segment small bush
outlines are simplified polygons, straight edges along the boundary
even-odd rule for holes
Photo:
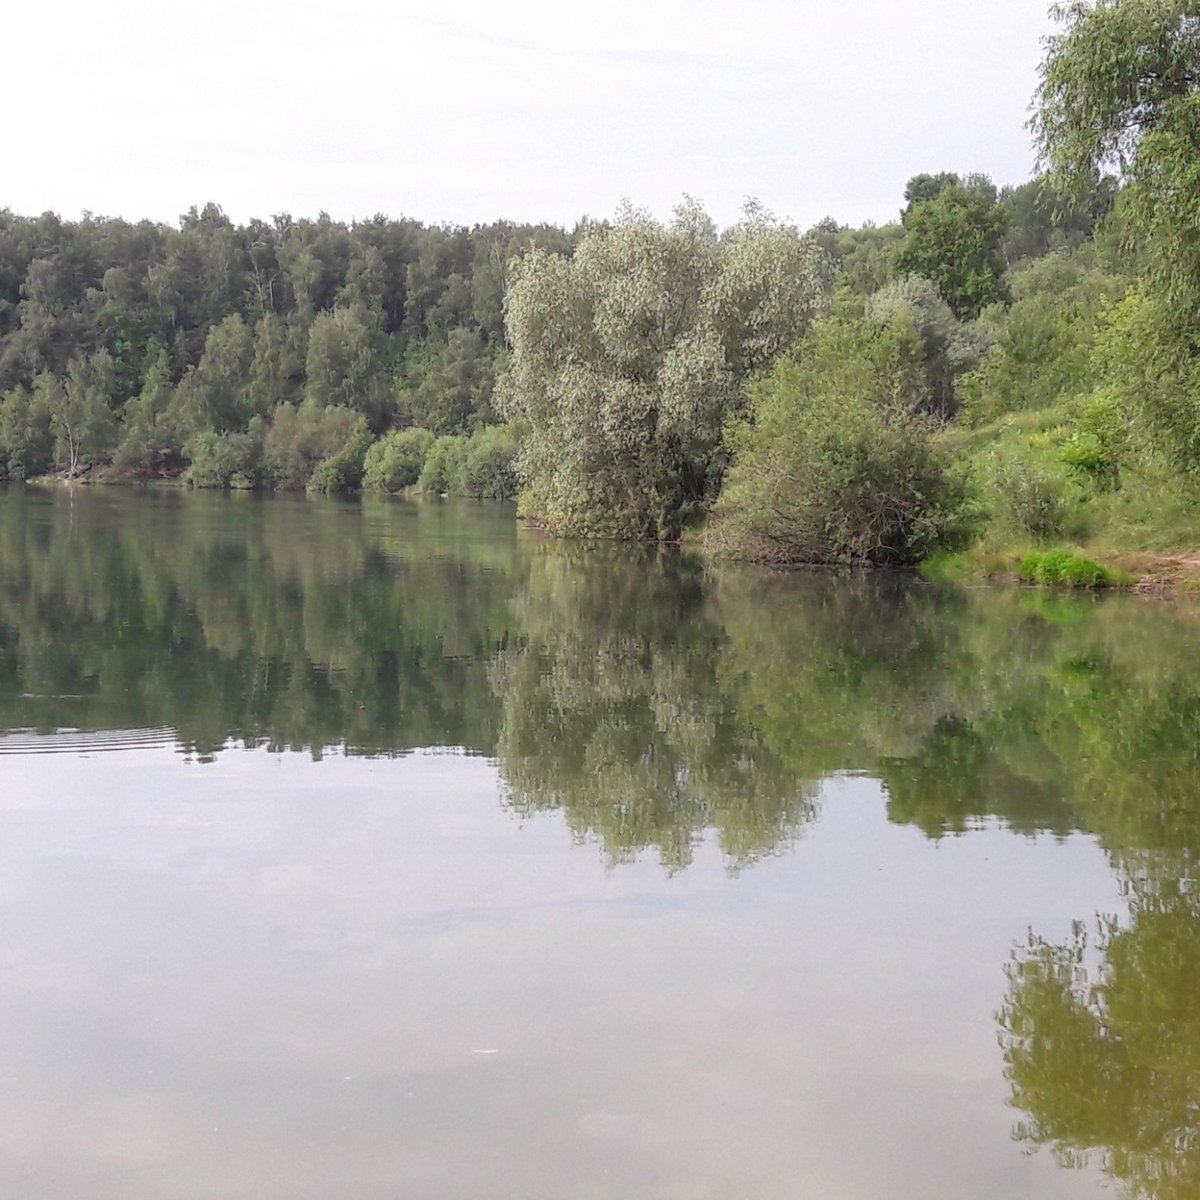
[[[417,484],[434,440],[433,435],[425,429],[413,428],[388,433],[374,444],[367,453],[364,467],[363,486],[366,490],[396,492]]]
[[[1128,437],[1125,421],[1118,406],[1110,396],[1101,394],[1084,405],[1077,417],[1077,429],[1062,447],[1061,456],[1068,469],[1078,478],[1091,484],[1098,492],[1110,492],[1119,488],[1122,462],[1127,455]]]
[[[161,429],[150,428],[140,421],[128,425],[112,459],[112,470],[119,476],[144,477],[158,473],[173,473],[181,461],[181,451],[178,439],[169,440],[162,436]],[[257,452],[252,456],[257,460]]]
[[[210,432],[196,434],[189,442],[185,452],[192,462],[183,478],[189,485],[199,488],[224,488],[232,486],[251,486],[258,480],[261,449],[260,441],[254,432],[221,434]]]
[[[487,427],[476,432],[468,441],[460,473],[462,490],[469,496],[479,499],[508,500],[515,496],[518,487],[515,466],[518,447],[517,441],[510,431],[502,427]]]
[[[463,490],[463,479],[468,439],[462,436],[448,435],[437,439],[430,448],[418,481],[421,492],[437,494],[459,493]]]
[[[364,419],[359,413],[344,407],[321,408],[308,402],[297,407],[285,404],[277,407],[263,441],[263,469],[267,480],[274,488],[297,489],[306,487],[319,463],[357,445],[363,435]],[[361,461],[358,466],[358,477],[361,481]]]
[[[902,313],[885,325],[849,317],[825,321],[797,351],[749,389],[751,420],[732,428],[727,442],[735,457],[705,539],[711,548],[729,556],[785,563],[840,562],[913,565],[936,551],[960,549],[970,537],[974,514],[967,486],[936,441],[936,424],[915,411],[925,395],[919,372],[910,370],[920,351],[911,320]]]
[[[318,462],[306,486],[306,490],[311,493],[342,493],[358,490],[363,480],[365,459],[372,441],[370,431],[365,418],[359,418],[346,443],[341,449]]]
[[[136,475],[148,473],[152,468],[155,452],[148,430],[140,424],[131,424],[125,428],[124,434],[113,455],[112,466],[115,472],[122,475]]]
[[[918,569],[920,576],[927,581],[937,583],[965,583],[970,577],[973,571],[970,562],[964,555],[944,552],[936,552],[921,562]]]
[[[1020,578],[1025,582],[1051,586],[1078,588],[1093,588],[1111,586],[1117,582],[1116,578],[1102,566],[1083,556],[1064,549],[1055,549],[1050,551],[1029,554],[1022,560],[1019,570]]]
[[[1069,507],[1064,479],[1053,474],[1038,463],[1024,458],[1011,457],[1005,458],[993,457],[990,467],[992,502],[999,515],[1014,527],[1041,541],[1063,536],[1069,517]]]

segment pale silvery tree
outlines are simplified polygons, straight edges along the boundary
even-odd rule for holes
[[[665,224],[644,211],[625,205],[612,225],[594,226],[582,236],[572,259],[535,251],[513,266],[504,308],[512,358],[496,393],[503,416],[527,427],[520,465],[523,510],[561,533],[671,540],[716,493],[724,466],[721,434],[728,418],[741,407],[746,378],[769,365],[802,335],[825,302],[830,274],[828,259],[815,241],[749,203],[739,223],[722,235],[700,205],[688,199]]]

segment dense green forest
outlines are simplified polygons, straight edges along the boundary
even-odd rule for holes
[[[89,217],[77,222],[0,212],[0,475],[16,480],[47,474],[141,480],[181,475],[194,486],[450,492],[502,499],[519,493],[522,513],[563,534],[672,541],[697,528],[716,552],[777,562],[923,562],[948,575],[990,563],[1047,582],[1101,583],[1116,576],[1057,545],[1116,559],[1130,550],[1185,550],[1200,542],[1196,479],[1200,455],[1200,12],[1193,0],[1083,0],[1055,8],[1061,31],[1048,41],[1031,124],[1044,173],[1017,187],[947,171],[912,176],[893,224],[849,228],[830,218],[803,232],[751,204],[735,226],[719,231],[700,205],[686,200],[668,222],[627,206],[610,222],[555,226],[438,227],[380,217],[352,224],[281,216],[237,226],[214,205],[189,212],[178,227]],[[973,546],[973,561],[946,557]]]
[[[71,477],[107,465],[110,476],[143,479],[186,472],[195,486],[306,487],[346,490],[367,482],[393,490],[411,483],[407,462],[417,450],[418,475],[427,443],[442,439],[438,452],[453,484],[482,495],[507,492],[512,440],[494,429],[493,382],[504,361],[503,300],[510,260],[530,246],[567,254],[575,236],[561,229],[497,224],[470,229],[433,227],[382,218],[347,225],[327,218],[293,220],[289,215],[237,226],[212,204],[184,215],[179,228],[93,217],[69,223],[50,213],[31,219],[0,211],[0,474],[19,480],[54,470]],[[414,426],[428,438],[380,438]]]

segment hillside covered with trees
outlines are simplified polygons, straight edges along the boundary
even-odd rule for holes
[[[804,233],[754,206],[723,232],[689,199],[665,222],[627,206],[611,222],[556,226],[433,227],[380,217],[354,224],[280,216],[237,226],[213,204],[184,216],[179,227],[88,217],[78,222],[0,212],[0,475],[17,480],[51,472],[139,480],[182,474],[192,485],[397,491],[408,486],[501,499],[519,493],[522,512],[560,534],[673,541],[698,529],[717,552],[777,562],[937,563],[953,573],[945,555],[974,546],[975,560],[1056,582],[1101,582],[1105,575],[1051,549],[1062,545],[1114,560],[1130,552],[1193,549],[1200,540],[1200,7],[1192,0],[1084,0],[1056,7],[1061,32],[1048,41],[1032,126],[1044,173],[1017,187],[947,171],[912,176],[893,224],[849,228],[830,217]]]

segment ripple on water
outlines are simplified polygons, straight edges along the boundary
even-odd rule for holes
[[[53,754],[91,752],[108,752],[171,747],[176,742],[176,731],[166,726],[115,730],[85,730],[66,728],[48,730],[18,729],[0,733],[0,755]]]

